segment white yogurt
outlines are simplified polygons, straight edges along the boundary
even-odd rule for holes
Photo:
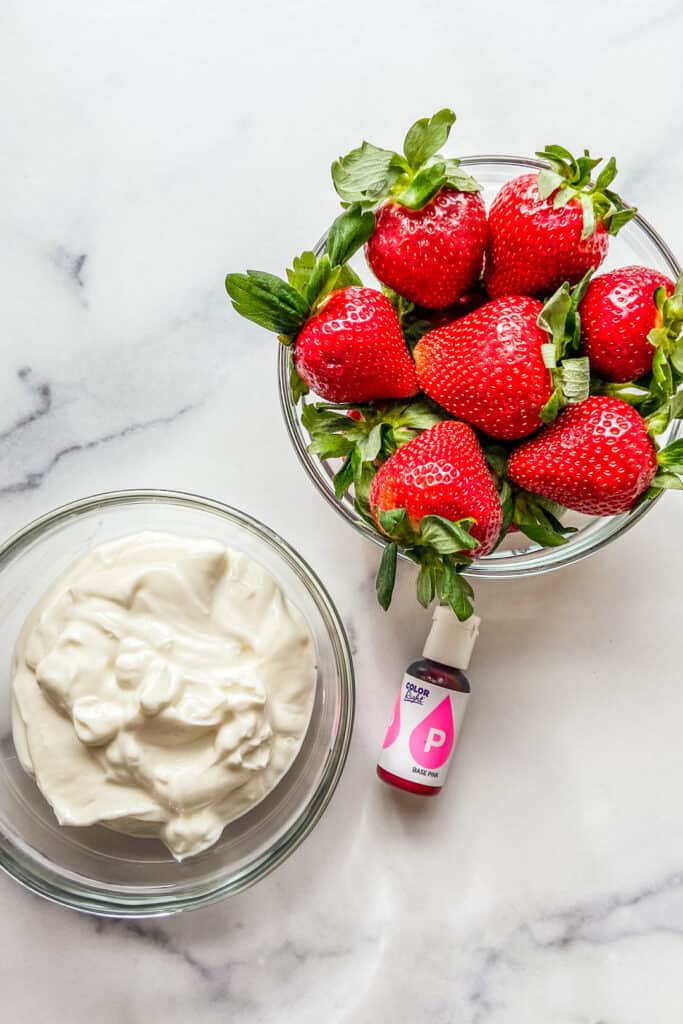
[[[18,637],[15,659],[13,726],[15,746],[24,769],[32,775],[63,826],[89,826],[99,823],[133,835],[158,836],[178,859],[199,853],[217,841],[225,825],[261,801],[290,767],[300,747],[311,716],[316,678],[313,641],[300,613],[293,607],[269,573],[254,560],[213,540],[146,532],[99,546],[68,569],[35,607]]]

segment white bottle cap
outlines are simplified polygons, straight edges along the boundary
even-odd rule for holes
[[[439,663],[464,670],[468,668],[473,648],[479,632],[480,618],[474,615],[463,622],[459,621],[451,608],[445,605],[439,605],[435,611],[432,626],[423,649],[423,656]]]

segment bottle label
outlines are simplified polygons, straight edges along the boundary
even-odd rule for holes
[[[440,686],[431,684],[406,674],[397,698],[392,719],[387,731],[379,761],[380,767],[398,777],[424,785],[439,788],[443,785],[465,713],[469,694],[452,691]]]

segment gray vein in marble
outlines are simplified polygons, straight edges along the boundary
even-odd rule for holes
[[[48,414],[52,406],[52,394],[50,384],[45,380],[39,377],[30,367],[25,366],[19,369],[17,376],[24,384],[33,399],[34,408],[28,413],[20,417],[9,427],[0,433],[0,442],[7,440],[16,432]]]
[[[495,972],[502,957],[501,949],[491,948],[480,948],[479,952],[482,957],[482,962],[471,988],[469,997],[474,1013],[470,1024],[478,1024],[493,1012],[494,1006],[489,994],[490,982],[490,976]]]
[[[60,245],[55,248],[51,254],[52,261],[57,268],[66,274],[70,281],[76,284],[79,289],[84,289],[85,283],[83,276],[83,271],[88,257],[86,253],[75,253]]]
[[[663,933],[683,938],[683,905],[678,923],[674,923],[671,902],[675,897],[683,904],[683,873],[676,873],[667,877],[658,885],[646,887],[629,896],[617,894],[606,899],[595,901],[584,906],[577,906],[555,914],[549,914],[539,920],[537,927],[548,932],[544,938],[541,934],[530,935],[535,944],[541,948],[552,949],[565,949],[577,943],[602,945],[634,937],[639,937],[655,933]],[[667,924],[658,913],[655,901],[667,897],[667,908],[670,920]],[[645,922],[633,921],[633,911],[645,918]]]
[[[213,1003],[226,1001],[226,1008],[235,1011],[252,1011],[258,1008],[255,1000],[238,995],[233,984],[233,973],[241,968],[248,970],[254,966],[254,959],[235,958],[213,965],[204,962],[159,925],[105,918],[93,918],[96,935],[117,935],[141,942],[172,960],[186,965],[202,986],[205,997]],[[352,942],[339,946],[301,948],[293,939],[287,939],[270,949],[264,948],[263,961],[267,963],[269,972],[272,977],[290,973],[294,966],[335,961],[357,951],[358,943],[374,945],[377,937],[361,936]],[[232,928],[242,927],[238,924]]]
[[[629,895],[617,894],[543,915],[534,921],[519,923],[500,943],[481,945],[476,949],[480,962],[470,987],[469,1000],[474,1012],[470,1024],[484,1024],[496,1010],[496,1002],[492,994],[495,989],[496,975],[504,968],[512,972],[521,971],[535,953],[564,952],[578,945],[605,946],[619,942],[662,934],[683,938],[683,873],[675,873],[664,878],[659,884],[646,887]],[[677,919],[671,903],[676,898],[681,906]],[[608,1021],[582,1018],[588,1024],[608,1024]],[[662,907],[657,906],[660,899],[666,904]]]
[[[209,981],[214,973],[213,969],[204,963],[187,949],[181,948],[166,931],[157,925],[144,925],[136,921],[129,921],[104,918],[94,918],[96,935],[118,933],[144,942],[155,947],[159,951],[171,957],[179,959],[191,969],[194,974],[204,981]]]
[[[119,430],[107,433],[87,441],[71,444],[55,453],[41,470],[28,472],[23,479],[0,487],[0,495],[9,495],[21,493],[39,488],[46,477],[62,459],[72,454],[91,450],[128,436],[162,425],[171,424],[186,414],[199,408],[203,401],[187,404],[169,414],[129,424]]]
[[[359,647],[356,627],[354,623],[347,614],[344,617],[344,626],[349,644],[349,648],[352,656],[357,656],[359,652]]]

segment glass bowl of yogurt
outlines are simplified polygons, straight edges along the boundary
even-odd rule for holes
[[[563,515],[563,523],[576,529],[565,544],[554,547],[543,547],[517,531],[510,533],[494,552],[474,561],[463,574],[471,578],[510,579],[542,573],[570,564],[598,550],[624,533],[644,517],[661,496],[629,513],[607,517],[588,516],[570,512]],[[309,437],[301,422],[301,406],[293,402],[289,382],[289,350],[280,345],[278,368],[280,401],[287,430],[299,460],[310,479],[329,504],[355,529],[375,544],[384,546],[384,539],[364,521],[354,507],[352,496],[348,493],[340,500],[335,495],[333,476],[342,464],[340,460],[323,461],[308,451]],[[659,271],[675,281],[681,271],[674,255],[663,239],[641,215],[637,214],[610,242],[608,254],[598,273],[629,265],[643,265]],[[503,184],[512,178],[547,166],[540,160],[506,155],[478,155],[462,158],[461,162],[481,184],[487,208]],[[380,286],[360,254],[352,262],[364,284],[375,288]],[[660,440],[663,445],[683,435],[683,421],[675,420]],[[319,401],[315,395],[309,394],[302,399],[303,403]],[[315,249],[320,253],[324,244],[324,237]]]
[[[245,513],[208,499],[174,492],[132,491],[98,495],[61,507],[25,527],[0,547],[0,627],[3,655],[0,679],[0,867],[32,891],[71,908],[112,916],[154,916],[195,908],[246,889],[279,865],[315,827],[341,776],[350,741],[354,707],[353,667],[345,631],[332,601],[315,574],[284,540]]]

